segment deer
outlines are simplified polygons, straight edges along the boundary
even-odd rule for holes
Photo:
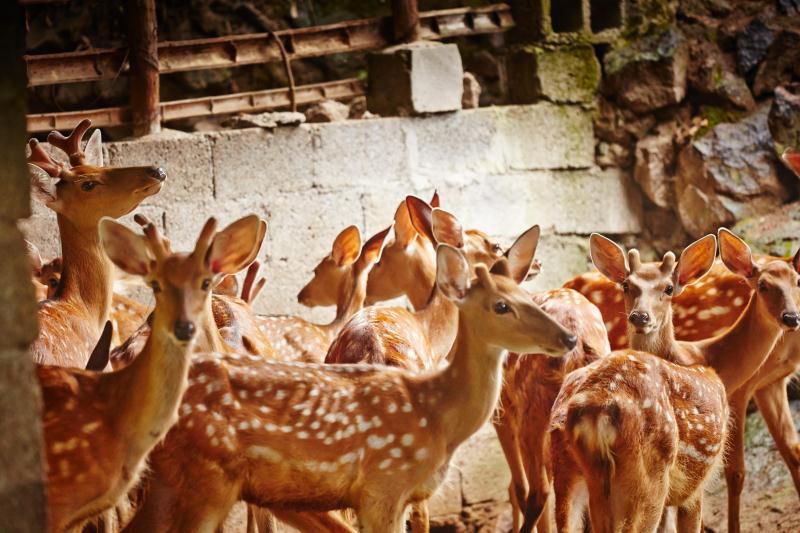
[[[474,266],[475,278],[461,250],[442,244],[437,249],[437,286],[459,306],[459,330],[448,367],[421,376],[401,369],[366,365],[334,365],[269,361],[251,356],[216,353],[196,355],[179,421],[150,459],[152,474],[150,495],[126,531],[186,531],[214,529],[237,498],[268,507],[328,509],[354,507],[364,532],[404,532],[403,511],[408,502],[428,498],[443,479],[453,451],[487,421],[499,396],[502,360],[507,350],[544,353],[558,358],[575,345],[575,338],[534,304],[518,284],[527,276],[536,247],[527,247],[527,255],[516,254],[495,264],[490,271],[485,265]]]
[[[137,234],[109,217],[99,221],[99,243],[113,263],[130,274],[142,277],[153,290],[156,303],[152,321],[152,332],[137,359],[120,371],[101,373],[48,365],[37,365],[37,375],[42,389],[44,438],[46,446],[49,530],[56,532],[75,527],[113,505],[137,483],[148,455],[177,419],[178,408],[185,389],[197,330],[196,317],[200,315],[212,281],[218,276],[237,271],[251,252],[252,240],[243,237],[258,230],[258,218],[249,218],[234,227],[236,234],[215,231],[216,223],[212,217],[204,226],[193,251],[185,254],[171,254],[150,225],[146,227],[143,235]]]
[[[334,240],[331,251],[314,269],[315,276],[299,293],[298,299],[313,298],[317,294],[338,282],[339,292],[336,317],[328,324],[315,324],[297,316],[258,316],[257,320],[262,332],[271,341],[279,359],[289,361],[322,362],[329,346],[347,320],[364,306],[368,276],[379,258],[387,235],[391,227],[382,230],[369,239],[362,248],[361,236],[358,227],[351,225],[340,232]]]
[[[550,427],[553,446],[563,452],[553,456],[558,528],[570,532],[587,496],[592,531],[654,531],[666,506],[677,506],[678,531],[699,531],[701,527],[703,485],[722,460],[727,436],[730,397],[756,372],[785,332],[796,331],[800,325],[796,297],[800,266],[800,252],[790,264],[777,260],[758,267],[746,242],[722,227],[718,233],[720,256],[726,267],[747,281],[753,292],[743,313],[732,327],[719,336],[693,343],[676,341],[672,330],[670,300],[711,268],[716,250],[714,235],[705,236],[683,251],[678,263],[669,251],[658,266],[642,264],[636,250],[629,251],[627,265],[622,248],[596,233],[591,240],[592,258],[599,270],[623,287],[633,348],[618,351],[568,375],[555,403]],[[635,350],[647,346],[653,353]]]
[[[536,527],[539,533],[549,532],[551,527],[550,497],[552,477],[549,471],[551,453],[549,432],[542,429],[548,426],[552,407],[566,375],[609,354],[610,347],[602,316],[596,306],[578,292],[568,289],[556,289],[532,294],[532,300],[578,339],[577,346],[563,358],[552,359],[542,354],[524,354],[510,353],[504,367],[504,376],[500,399],[493,421],[496,432],[511,473],[509,498],[512,505],[513,531],[530,532]],[[520,525],[520,514],[525,518]]]
[[[54,131],[47,137],[50,144],[69,155],[69,164],[54,161],[35,138],[29,141],[30,152],[29,161],[33,195],[56,213],[63,256],[62,272],[58,288],[52,298],[40,303],[38,314],[40,329],[39,335],[30,348],[36,362],[66,366],[83,367],[107,319],[112,296],[112,265],[100,246],[98,223],[104,216],[119,218],[131,212],[146,198],[159,192],[166,178],[163,168],[150,166],[117,168],[103,166],[100,130],[94,131],[85,148],[81,148],[82,138],[91,125],[90,120],[84,120],[66,137]]]

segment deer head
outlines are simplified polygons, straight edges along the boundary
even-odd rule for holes
[[[137,222],[143,225],[144,236],[137,235],[133,231],[109,218],[102,219],[100,227],[101,239],[107,254],[117,267],[130,274],[142,277],[154,292],[157,307],[162,311],[155,317],[153,327],[158,327],[159,316],[162,322],[159,326],[168,328],[177,342],[189,342],[198,330],[194,320],[210,307],[211,288],[225,276],[238,272],[252,262],[260,247],[264,234],[264,222],[255,215],[245,217],[233,223],[220,232],[216,232],[216,221],[213,217],[207,221],[191,253],[172,253],[167,242],[152,223],[137,214]]]
[[[771,261],[762,267],[757,266],[753,260],[750,248],[744,241],[727,229],[721,228],[718,233],[721,259],[728,269],[746,279],[752,290],[756,291],[759,311],[774,318],[785,331],[796,331],[800,326],[797,301],[797,287],[800,280],[800,249],[789,264],[783,261]]]
[[[54,131],[48,137],[48,142],[68,155],[69,164],[54,161],[36,139],[30,139],[29,144],[31,154],[28,159],[34,197],[81,228],[94,228],[103,216],[118,218],[129,213],[145,198],[158,193],[167,175],[162,168],[149,166],[116,168],[103,166],[101,138],[99,130],[95,131],[83,150],[81,146],[82,138],[91,125],[90,120],[83,120],[67,138]]]
[[[460,308],[459,320],[467,321],[463,327],[488,343],[503,349],[521,353],[540,353],[555,357],[563,356],[575,347],[578,339],[548,315],[532,301],[530,294],[518,285],[526,278],[533,262],[540,231],[538,226],[534,226],[517,239],[507,256],[496,262],[490,270],[484,263],[474,266],[475,279],[472,279],[471,268],[463,252],[449,244],[440,244],[437,248],[437,285],[440,291]]]
[[[716,240],[714,235],[708,235],[694,242],[685,249],[676,263],[673,252],[667,252],[660,263],[642,263],[637,249],[629,249],[627,261],[623,249],[612,241],[598,234],[592,234],[590,241],[591,256],[594,264],[601,273],[622,287],[629,328],[639,335],[646,335],[672,324],[672,316],[671,305],[673,297],[679,295],[687,285],[695,283],[707,273],[713,265],[716,252]]]
[[[297,298],[299,303],[308,307],[332,305],[338,305],[341,300],[341,291],[350,285],[345,278],[351,274],[351,267],[359,256],[361,249],[361,236],[357,227],[352,225],[344,229],[335,239],[331,251],[314,269],[314,276],[300,291]],[[335,299],[330,302],[330,295],[334,295]]]

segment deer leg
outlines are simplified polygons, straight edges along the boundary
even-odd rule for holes
[[[703,491],[699,490],[696,497],[692,499],[683,506],[678,508],[677,519],[677,529],[682,533],[700,533],[702,525],[702,505]]]
[[[412,533],[429,533],[430,529],[429,518],[429,513],[427,500],[416,502],[411,503],[411,512],[410,516],[411,528]]]
[[[398,500],[379,499],[373,496],[368,502],[364,502],[359,508],[358,515],[362,533],[405,533],[405,526],[403,514],[403,506],[400,505]]]
[[[549,533],[550,529],[549,521],[550,517],[547,510],[550,493],[550,480],[545,467],[542,461],[541,450],[538,450],[539,457],[532,457],[528,468],[527,475],[530,484],[530,488],[524,512],[524,521],[519,533],[531,533],[536,526],[538,533]]]
[[[787,396],[786,388],[788,380],[784,378],[776,381],[756,391],[755,398],[758,407],[765,421],[778,449],[792,476],[796,490],[800,496],[800,443],[798,443],[797,430],[793,422]]]
[[[511,474],[511,480],[509,488],[509,496],[512,507],[513,531],[519,531],[520,521],[520,516],[523,511],[522,507],[527,500],[528,490],[527,481],[521,455],[519,440],[512,427],[511,420],[513,408],[507,395],[503,394],[501,403],[502,407],[497,410],[494,417],[494,426],[503,452]]]
[[[588,500],[587,496],[586,485],[579,472],[577,465],[567,451],[553,457],[554,486],[557,530],[561,533],[575,533],[583,531],[583,518]],[[553,441],[553,449],[565,450],[564,446],[557,446],[555,435]]]
[[[727,484],[728,502],[728,532],[733,533],[739,533],[740,529],[739,517],[740,509],[740,499],[743,488],[746,470],[745,463],[744,437],[747,405],[749,401],[749,391],[740,388],[729,400],[730,412],[730,421],[731,427],[727,457],[725,464],[725,475]]]

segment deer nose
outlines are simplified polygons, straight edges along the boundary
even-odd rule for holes
[[[575,348],[577,344],[578,339],[576,335],[568,334],[562,336],[562,341],[563,345],[568,349],[566,350],[571,350]]]
[[[193,322],[181,320],[176,320],[174,327],[174,333],[176,338],[181,341],[187,341],[191,340],[194,335],[195,331],[195,326]]]
[[[650,322],[650,316],[647,312],[637,311],[632,311],[629,316],[629,321],[634,325],[640,327],[646,325]]]
[[[159,181],[164,181],[167,176],[166,172],[163,168],[159,167],[153,167],[148,170],[149,176]]]
[[[792,328],[797,328],[800,324],[800,317],[797,313],[791,312],[784,312],[782,315],[782,320],[785,325]]]

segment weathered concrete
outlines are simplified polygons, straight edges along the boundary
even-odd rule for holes
[[[586,44],[577,46],[551,49],[534,46],[526,46],[516,50],[510,54],[507,64],[509,95],[512,102],[519,103],[533,103],[543,99],[553,102],[570,103],[593,101],[600,79],[600,66],[591,45]]]
[[[641,199],[629,194],[631,178],[615,170],[603,171],[595,167],[591,111],[578,106],[542,102],[534,105],[477,109],[418,118],[387,118],[318,124],[272,129],[254,128],[179,136],[165,135],[134,142],[107,144],[106,155],[114,165],[157,164],[165,167],[169,174],[161,194],[148,200],[138,209],[163,229],[177,251],[192,246],[205,219],[213,214],[224,225],[249,212],[257,213],[268,221],[266,244],[259,255],[268,284],[256,306],[260,312],[300,314],[318,322],[331,319],[332,309],[308,310],[296,303],[296,294],[310,276],[314,265],[328,252],[333,238],[345,225],[356,224],[367,236],[390,225],[396,207],[408,193],[428,199],[435,188],[439,191],[443,207],[454,212],[467,228],[478,228],[488,232],[506,246],[529,225],[540,224],[544,233],[536,255],[543,265],[542,273],[527,287],[537,290],[555,287],[587,268],[587,234],[594,230],[617,235],[641,231]],[[508,474],[491,425],[486,427],[456,453],[447,481],[432,503],[433,516],[457,515],[463,505],[506,498]],[[59,253],[54,218],[47,208],[34,205],[34,215],[24,228],[46,258]]]

